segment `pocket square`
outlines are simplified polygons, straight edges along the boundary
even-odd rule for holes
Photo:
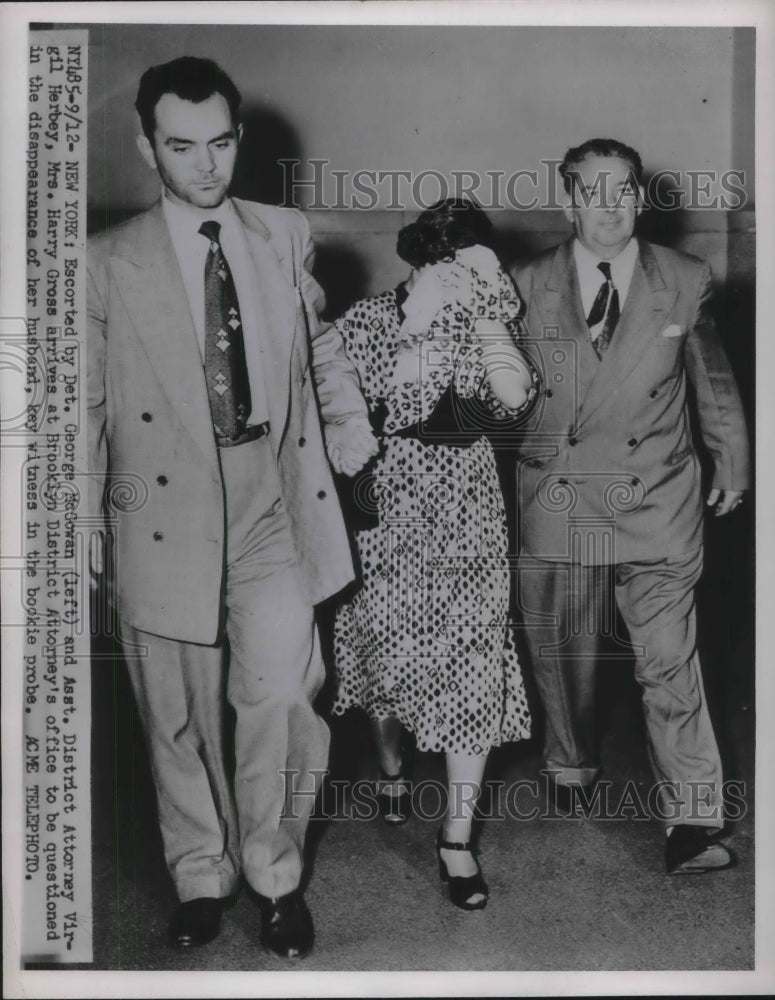
[[[681,336],[683,334],[683,330],[680,326],[676,324],[672,324],[664,329],[661,335],[666,338],[672,338]]]

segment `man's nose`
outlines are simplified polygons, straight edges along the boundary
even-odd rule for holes
[[[616,192],[602,191],[601,190],[598,202],[598,208],[609,214],[617,211],[620,206]]]
[[[210,172],[213,170],[215,163],[213,152],[208,145],[197,150],[196,165],[199,170],[203,172]]]

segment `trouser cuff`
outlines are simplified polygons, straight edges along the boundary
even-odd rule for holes
[[[551,780],[560,785],[576,785],[587,786],[593,784],[600,772],[600,767],[570,767],[547,762],[546,768],[542,772]]]
[[[179,900],[183,903],[203,897],[216,898],[225,898],[235,894],[239,883],[239,877],[237,873],[219,873],[215,872],[198,875],[188,875],[182,879],[175,880],[175,887]]]

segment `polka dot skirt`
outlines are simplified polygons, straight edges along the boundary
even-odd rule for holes
[[[530,736],[529,712],[508,615],[509,575],[505,513],[491,444],[484,438],[467,448],[425,445],[417,440],[386,437],[366,501],[379,509],[379,526],[356,533],[363,583],[351,600],[339,608],[335,624],[335,653],[338,689],[333,709],[336,714],[360,705],[373,720],[395,716],[416,736],[418,749],[484,754],[494,745]],[[394,291],[357,303],[337,322],[371,408],[384,396],[384,387],[392,372],[395,337],[401,322]]]

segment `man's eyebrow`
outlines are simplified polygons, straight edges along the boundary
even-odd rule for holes
[[[581,180],[579,179],[577,183],[580,188],[586,191],[592,191],[604,183],[608,185],[607,177],[610,175],[605,175],[602,177],[596,178],[591,187]],[[614,188],[619,189],[631,186],[638,186],[633,176],[631,176],[624,180],[617,182],[614,186]]]
[[[214,142],[223,141],[224,139],[235,138],[236,133],[234,129],[232,128],[209,140],[207,144]]]
[[[172,136],[168,136],[164,141],[164,145],[186,145],[190,146],[195,144],[195,140]],[[230,129],[206,141],[208,145],[214,142],[222,141],[229,138],[235,138],[236,132],[232,129]]]

